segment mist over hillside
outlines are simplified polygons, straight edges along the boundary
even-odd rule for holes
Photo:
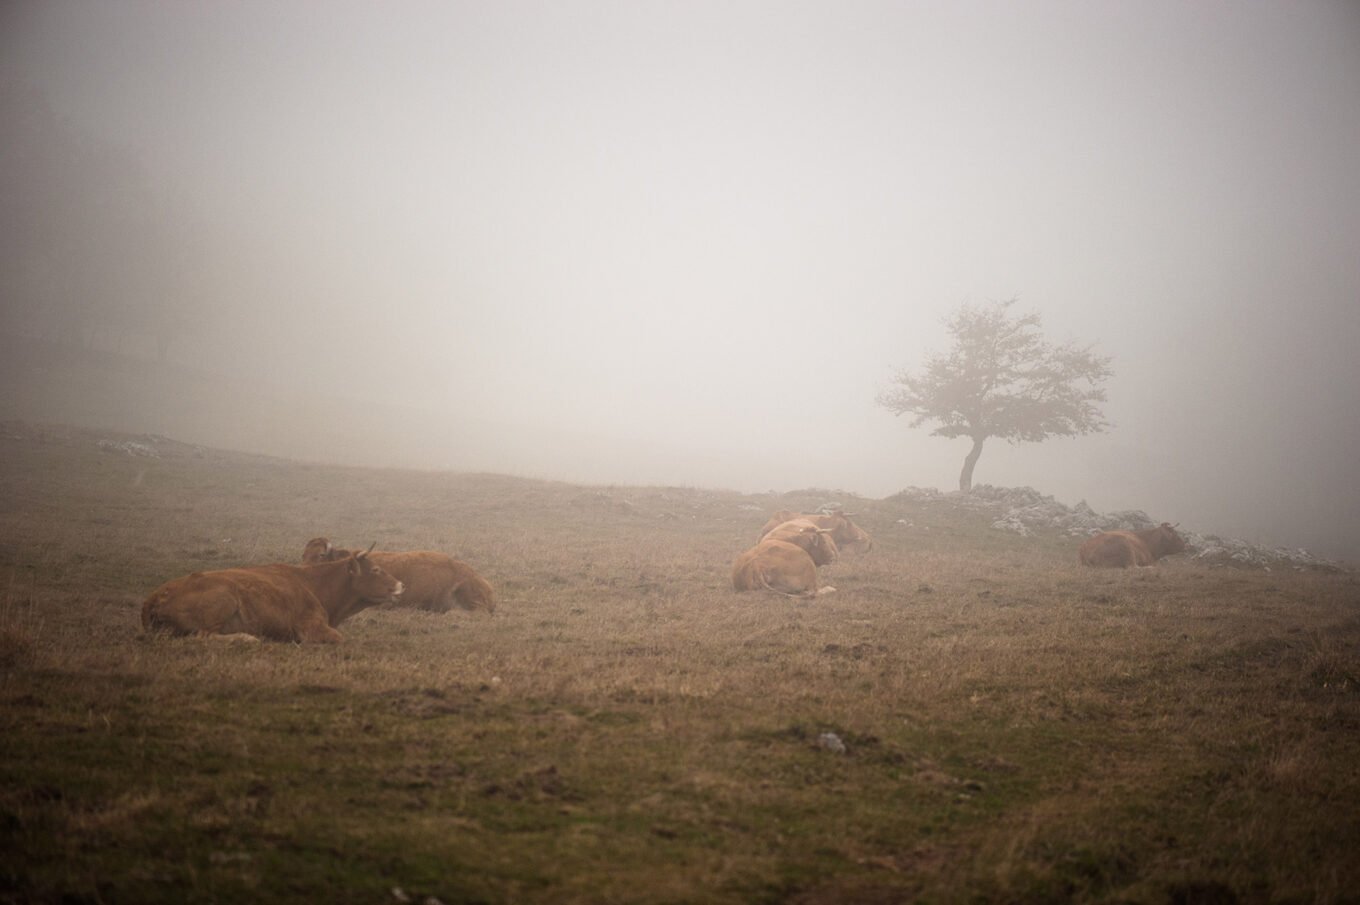
[[[1360,167],[1360,8],[1348,3],[1217,5],[1164,0],[992,2],[709,3],[377,2],[187,4],[158,0],[0,3],[0,330],[26,363],[4,365],[7,412],[19,417],[103,424],[328,461],[497,470],[590,481],[686,484],[747,489],[830,486],[881,499],[906,486],[955,487],[968,441],[934,437],[875,403],[897,373],[917,370],[949,342],[943,323],[959,306],[1018,299],[1016,310],[1042,315],[1043,335],[1111,360],[1102,433],[1012,446],[989,440],[976,481],[1030,487],[1104,511],[1133,508],[1272,545],[1303,545],[1335,557],[1360,555],[1360,417]]]
[[[816,487],[851,498],[873,497],[841,482],[798,482],[808,472],[757,464],[745,470],[729,467],[709,450],[650,447],[640,442],[608,441],[614,455],[598,456],[604,437],[479,418],[453,418],[444,413],[343,392],[278,393],[265,383],[238,382],[227,392],[225,378],[189,367],[50,343],[9,341],[0,369],[0,377],[12,390],[0,403],[0,420],[65,424],[120,433],[144,434],[217,448],[318,463],[458,472],[483,472],[600,485],[686,486],[751,493],[780,493]],[[997,528],[1024,534],[1037,529],[1080,536],[1097,529],[1143,527],[1164,517],[1128,506],[1101,520],[1084,498],[1071,507],[1028,487],[1008,491],[983,482],[968,496],[907,484],[882,497],[943,500],[987,514]],[[1198,521],[1182,525],[1213,562],[1258,567],[1272,565],[1314,566],[1328,560],[1357,561],[1356,551],[1341,543],[1312,544],[1301,538],[1243,539],[1213,523]],[[694,475],[718,476],[714,482],[687,480]]]
[[[795,485],[817,453],[811,452],[786,468],[776,461],[762,462],[747,449],[735,467],[702,443],[665,445],[643,438],[603,435],[597,431],[472,415],[386,397],[353,383],[323,387],[283,386],[266,379],[234,378],[189,366],[48,342],[0,337],[8,353],[0,364],[0,377],[10,391],[0,403],[0,417],[151,433],[211,446],[335,464],[498,472],[589,483],[694,484],[762,490]],[[836,463],[826,460],[828,474]]]

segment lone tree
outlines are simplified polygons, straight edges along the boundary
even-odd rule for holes
[[[891,388],[878,396],[878,403],[898,415],[913,414],[912,428],[933,420],[940,424],[931,434],[948,438],[969,437],[973,442],[959,478],[960,491],[971,490],[973,470],[988,436],[1001,438],[1013,443],[1041,441],[1052,436],[1073,436],[1103,431],[1108,426],[1097,406],[1107,398],[1100,382],[1111,375],[1110,359],[1073,344],[1051,345],[1041,336],[1039,314],[1008,316],[1015,299],[980,307],[964,304],[945,323],[956,341],[950,353],[930,359],[920,374],[898,373]]]

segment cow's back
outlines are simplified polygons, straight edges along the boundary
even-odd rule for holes
[[[812,597],[819,593],[816,566],[811,557],[799,547],[786,541],[766,539],[739,556],[733,564],[733,584],[736,591],[769,590],[790,596]]]
[[[789,521],[801,518],[806,518],[806,516],[791,510],[779,510],[774,512],[762,528],[757,542],[764,540],[771,531]]]
[[[275,640],[301,640],[334,641],[341,636],[328,624],[325,610],[311,590],[283,565],[276,565],[193,573],[163,584],[145,600],[142,609],[142,624],[146,630],[168,631],[174,634],[231,634],[244,633]]]
[[[489,583],[467,564],[438,551],[406,551],[402,552],[375,552],[369,555],[376,564],[402,582],[405,587],[401,597],[401,605],[437,612],[446,612],[455,607],[470,610],[494,611],[495,606],[494,591]]]
[[[1084,565],[1097,567],[1120,568],[1150,565],[1154,558],[1151,552],[1141,538],[1132,532],[1120,530],[1100,533],[1091,537],[1080,546],[1078,552],[1080,562]]]
[[[790,522],[798,520],[805,520],[819,527],[830,531],[839,551],[855,553],[867,553],[873,545],[871,536],[852,521],[850,517],[841,512],[819,513],[800,513],[789,510],[780,510],[775,512],[762,528],[759,539],[764,540],[777,529]]]
[[[811,557],[815,565],[821,566],[828,565],[836,561],[838,557],[838,551],[836,543],[829,532],[820,528],[808,518],[796,518],[780,524],[765,535],[764,540],[781,540],[799,547]]]

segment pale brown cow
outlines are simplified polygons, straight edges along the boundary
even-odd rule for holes
[[[382,569],[364,550],[337,561],[308,565],[275,564],[194,573],[165,583],[146,599],[141,610],[144,629],[167,631],[174,634],[224,635],[243,634],[270,640],[335,643],[343,639],[334,626],[367,607],[397,599],[403,591],[402,583]]]
[[[850,514],[840,512],[804,514],[789,510],[779,510],[774,513],[761,530],[760,539],[764,539],[770,532],[780,525],[791,520],[802,519],[808,520],[819,527],[830,530],[831,535],[840,551],[858,554],[867,553],[873,546],[870,535],[853,522]]]
[[[494,612],[495,596],[492,586],[467,564],[442,553],[431,551],[389,552],[374,552],[371,557],[375,563],[404,583],[405,590],[400,600],[401,605],[439,613],[447,612],[456,606],[464,610]],[[329,561],[349,555],[350,551],[332,546],[326,537],[316,537],[307,542],[303,554],[303,562]]]
[[[838,548],[830,529],[820,528],[808,519],[799,518],[784,522],[766,534],[762,540],[783,540],[798,546],[808,553],[816,566],[823,566],[835,562],[838,558]]]
[[[799,546],[784,540],[766,539],[737,558],[734,563],[732,578],[736,591],[767,590],[793,597],[812,597],[834,591],[833,586],[819,587],[816,566],[811,556]]]
[[[1093,536],[1081,544],[1078,553],[1080,562],[1084,565],[1099,567],[1124,568],[1131,566],[1148,566],[1161,557],[1182,552],[1186,549],[1186,543],[1169,523],[1163,523],[1158,527],[1134,531],[1122,530],[1102,532]]]

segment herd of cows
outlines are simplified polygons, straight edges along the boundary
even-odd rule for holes
[[[279,563],[195,573],[169,581],[155,590],[142,604],[141,619],[144,630],[186,635],[332,643],[343,640],[336,626],[366,608],[390,602],[441,613],[457,608],[490,612],[496,607],[493,587],[470,566],[443,553],[430,551],[390,552],[358,551],[334,547],[326,537],[308,540],[300,564]],[[735,559],[731,580],[736,591],[765,590],[792,597],[813,597],[835,590],[819,584],[817,568],[837,560],[841,552],[865,553],[873,548],[872,538],[843,512],[800,513],[781,509],[763,526],[758,543]],[[1186,544],[1172,525],[1166,524],[1139,531],[1107,531],[1094,535],[1079,546],[1078,559],[1084,565],[1098,567],[1148,566],[1161,557],[1185,551]]]
[[[811,514],[781,510],[774,513],[762,529],[758,544],[737,557],[733,570],[733,584],[736,590],[769,590],[789,596],[806,597],[832,592],[835,588],[818,586],[817,567],[837,561],[840,551],[866,553],[873,547],[871,537],[851,520],[851,516],[839,511]]]
[[[290,641],[334,643],[343,639],[336,626],[361,610],[387,602],[444,613],[456,606],[468,610],[494,611],[496,597],[490,584],[465,563],[434,551],[390,552],[357,551],[334,547],[327,538],[317,537],[306,543],[302,565],[280,563],[195,573],[164,583],[143,602],[141,619],[144,629],[174,633]]]

